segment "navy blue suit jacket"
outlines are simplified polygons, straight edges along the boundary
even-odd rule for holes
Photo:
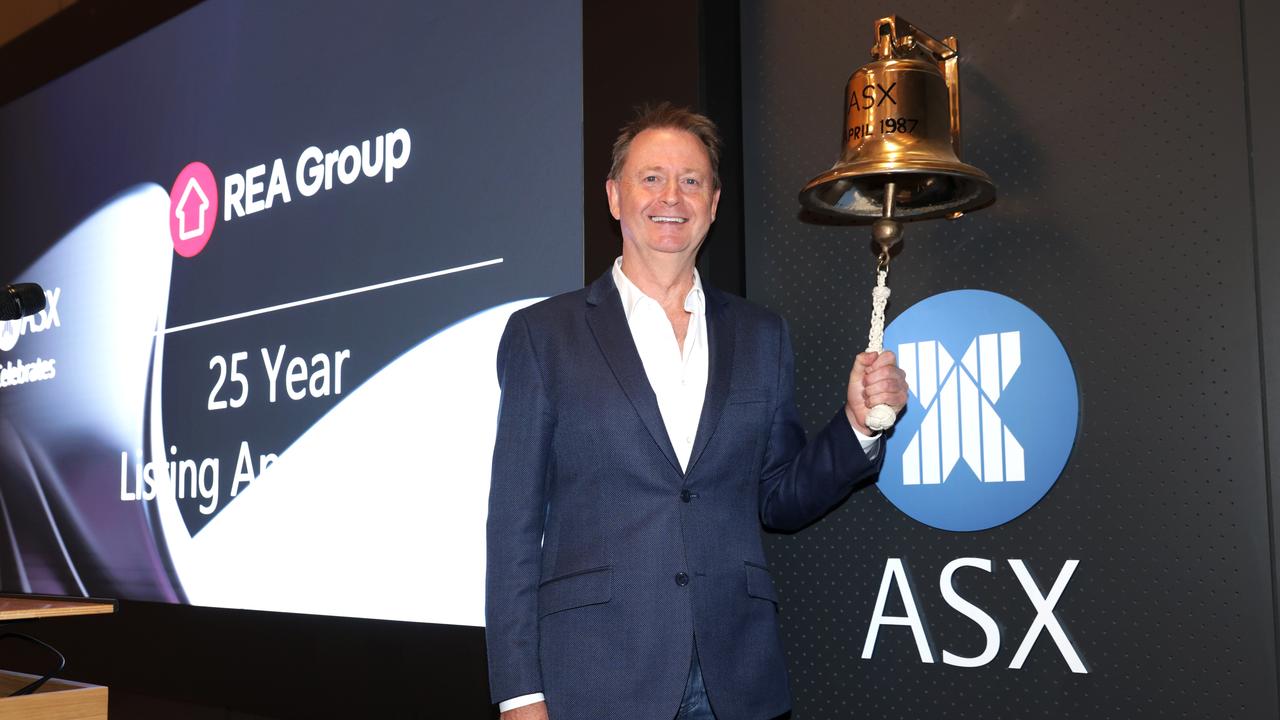
[[[707,392],[687,472],[681,470],[632,337],[610,272],[587,288],[548,299],[511,316],[497,354],[502,395],[489,501],[486,615],[490,681],[493,702],[543,691],[553,720],[671,720],[676,714],[688,676],[694,637],[710,700],[720,720],[770,719],[790,709],[790,696],[776,619],[778,596],[763,554],[760,526],[795,530],[818,518],[879,468],[866,457],[842,410],[807,444],[794,405],[792,349],[783,319],[736,297],[705,287],[710,361]]]

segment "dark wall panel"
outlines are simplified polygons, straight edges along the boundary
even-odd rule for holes
[[[621,252],[621,233],[607,206],[604,185],[611,163],[612,145],[621,127],[633,119],[638,106],[666,101],[695,109],[709,116],[720,127],[723,143],[720,172],[723,188],[717,218],[699,255],[698,267],[704,279],[722,289],[742,295],[743,281],[739,33],[739,9],[736,0],[657,0],[642,4],[584,2],[584,283],[590,283],[610,267]],[[652,18],[664,19],[655,25]]]
[[[681,106],[698,106],[699,57],[697,52],[699,5],[679,0],[661,0],[650,4],[583,2],[584,112],[584,283],[590,283],[609,268],[621,252],[621,235],[608,207],[604,188],[611,163],[612,145],[621,127],[634,118],[636,108],[666,100]]]
[[[1276,33],[1280,31],[1280,4],[1266,0],[1245,0],[1242,4],[1242,22],[1246,52],[1246,89],[1249,111],[1253,211],[1259,307],[1260,332],[1264,373],[1265,426],[1267,431],[1268,466],[1273,554],[1272,594],[1280,618],[1280,597],[1277,585],[1280,570],[1275,521],[1280,508],[1280,493],[1276,492],[1274,467],[1280,445],[1280,340],[1280,138],[1275,131],[1280,125],[1280,88],[1274,80],[1274,58],[1271,51]]]
[[[816,525],[793,536],[771,536],[770,551],[782,594],[782,619],[797,699],[796,720],[844,717],[1277,717],[1276,672],[1249,167],[1239,6],[1223,3],[1159,2],[1059,4],[984,1],[944,4],[908,0],[896,5],[826,0],[811,3],[753,2],[742,8],[747,295],[789,318],[796,347],[798,402],[811,430],[826,420],[840,401],[851,358],[866,342],[874,261],[867,229],[811,226],[798,220],[797,190],[838,158],[848,74],[868,59],[874,21],[892,8],[936,35],[956,34],[961,44],[966,160],[989,172],[1001,192],[996,205],[957,221],[908,225],[903,251],[892,266],[890,319],[925,297],[958,288],[983,288],[1014,298],[1038,313],[1059,336],[1077,372],[1082,413],[1074,451],[1058,483],[1035,508],[1004,526],[969,534],[938,531],[905,517],[874,488],[861,493]],[[907,628],[885,628],[871,660],[860,657],[886,561],[903,558],[931,634],[932,651],[976,655],[983,642],[979,628],[943,602],[938,587],[939,570],[957,557],[989,558],[996,571],[959,589],[1001,624],[1002,647],[992,664],[972,669],[922,663]],[[1040,637],[1021,671],[1007,667],[1035,614],[1006,560],[1023,559],[1045,592],[1069,558],[1081,562],[1056,611],[1090,672],[1072,674],[1047,634]],[[895,438],[886,451],[899,453],[907,438]]]

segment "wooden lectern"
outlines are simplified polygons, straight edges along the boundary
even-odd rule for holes
[[[30,694],[13,696],[14,692],[26,687],[40,678],[34,675],[0,670],[0,718],[7,720],[106,720],[108,709],[108,688],[54,678],[49,679]],[[112,600],[24,595],[0,595],[0,633],[4,630],[3,623],[36,619],[96,614],[109,614],[115,612],[116,602]]]

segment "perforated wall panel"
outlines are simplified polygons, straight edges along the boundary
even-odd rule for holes
[[[1234,3],[1158,2],[862,2],[749,2],[742,12],[747,295],[789,318],[797,354],[797,402],[810,431],[820,426],[840,403],[851,357],[865,345],[874,262],[868,229],[813,226],[799,220],[798,190],[839,156],[845,80],[867,58],[875,19],[896,11],[937,36],[956,34],[960,42],[965,160],[989,172],[1000,192],[996,205],[958,220],[910,224],[891,275],[890,320],[924,298],[961,287],[995,291],[1029,306],[1056,332],[1072,361],[1080,391],[1080,426],[1072,454],[1057,484],[1035,508],[1005,525],[977,533],[944,532],[911,520],[871,487],[818,523],[795,535],[768,538],[796,701],[795,720],[846,718],[1276,718],[1277,707],[1275,650],[1240,15]],[[908,627],[882,627],[871,658],[860,657],[888,559],[902,559],[928,632],[934,663],[923,663]],[[1008,666],[1037,614],[1010,566],[1022,559],[1045,595],[1068,559],[1080,562],[1053,613],[1089,671],[1074,674],[1048,632],[1041,633],[1020,670]],[[938,585],[941,568],[961,556],[990,559],[994,571],[957,573],[958,593],[998,621],[1001,639],[996,659],[976,669],[946,665],[941,652],[976,656],[985,644],[980,627],[944,601]],[[902,616],[904,607],[895,591],[885,612]],[[907,438],[891,438],[885,452],[900,452]]]

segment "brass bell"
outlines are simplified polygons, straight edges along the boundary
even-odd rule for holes
[[[802,206],[826,218],[859,224],[890,218],[899,222],[952,217],[993,203],[996,189],[986,173],[960,160],[960,113],[957,45],[954,36],[940,42],[896,15],[878,20],[872,61],[852,73],[846,88],[846,119],[842,156],[832,169],[812,179],[799,194]]]

